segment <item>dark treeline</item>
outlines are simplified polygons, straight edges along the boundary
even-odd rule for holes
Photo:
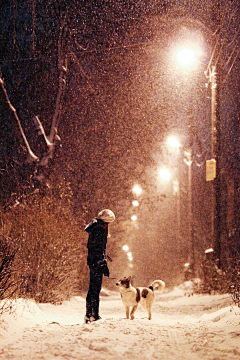
[[[144,167],[152,162],[150,142],[160,134],[165,126],[164,122],[159,124],[156,107],[149,107],[146,94],[150,91],[149,84],[145,94],[142,87],[147,83],[139,74],[140,58],[147,56],[141,47],[134,50],[124,46],[135,42],[134,23],[131,6],[120,2],[118,7],[113,6],[106,12],[104,6],[93,2],[82,2],[49,1],[44,3],[36,1],[9,1],[2,4],[1,15],[1,132],[1,191],[0,198],[1,202],[3,258],[5,253],[11,250],[15,261],[4,265],[6,273],[14,268],[15,278],[14,283],[21,284],[12,290],[15,294],[28,295],[42,301],[47,299],[44,288],[50,286],[48,294],[51,300],[55,282],[62,285],[67,278],[69,269],[78,271],[71,280],[75,289],[78,277],[83,279],[86,275],[85,256],[86,237],[81,230],[89,219],[104,207],[110,207],[120,220],[128,219],[132,183],[141,175],[144,183]],[[122,229],[116,229],[118,244],[109,244],[112,255],[121,246]],[[84,290],[87,285],[80,281],[79,288]],[[142,42],[147,35],[142,35],[136,40]],[[11,294],[12,288],[8,285],[6,294]]]

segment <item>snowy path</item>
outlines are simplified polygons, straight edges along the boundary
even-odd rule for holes
[[[233,305],[231,298],[227,295],[204,296],[199,294],[192,297],[179,296],[174,298],[173,293],[164,295],[158,295],[153,309],[153,320],[149,321],[146,317],[146,313],[139,308],[133,321],[124,319],[124,310],[118,294],[112,294],[107,297],[103,297],[101,301],[101,315],[104,320],[90,324],[82,324],[85,302],[81,297],[76,298],[59,306],[54,306],[49,304],[33,305],[29,308],[15,313],[15,316],[5,315],[0,320],[0,338],[2,346],[0,348],[0,359],[42,359],[46,360],[59,359],[86,359],[90,360],[107,359],[159,359],[163,360],[180,359],[234,360],[240,358],[240,310]]]

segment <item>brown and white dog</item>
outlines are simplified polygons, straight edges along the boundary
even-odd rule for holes
[[[131,285],[131,277],[120,279],[116,284],[118,287],[121,295],[122,301],[125,307],[126,311],[126,316],[129,320],[129,313],[132,320],[134,319],[134,314],[137,309],[139,302],[143,309],[148,310],[148,319],[151,320],[152,316],[152,308],[154,301],[154,291],[157,287],[162,293],[165,287],[165,282],[161,280],[157,280],[153,281],[151,285],[147,288],[148,287],[140,287],[136,288]],[[130,314],[130,308],[132,309]]]

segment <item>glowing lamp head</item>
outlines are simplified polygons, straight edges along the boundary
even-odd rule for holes
[[[133,200],[132,203],[133,206],[138,207],[139,206],[139,202],[137,200]]]
[[[179,149],[181,146],[180,142],[178,140],[175,136],[169,136],[167,140],[168,144],[171,148],[174,148]]]
[[[129,250],[129,246],[127,245],[123,245],[122,250],[126,251],[127,252]]]
[[[171,179],[171,175],[170,171],[166,168],[161,168],[159,171],[159,175],[162,180],[165,181],[169,181]]]
[[[193,65],[196,61],[196,51],[192,50],[194,49],[187,48],[183,48],[178,51],[177,56],[178,62],[183,66],[188,66]]]
[[[136,186],[135,184],[132,190],[135,195],[140,196],[142,192],[142,190],[141,186],[140,186],[136,184]]]

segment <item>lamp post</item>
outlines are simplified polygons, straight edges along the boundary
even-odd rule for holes
[[[180,209],[180,188],[178,179],[173,181],[173,186],[174,194],[176,197],[176,208],[177,226],[177,239],[179,240],[181,236],[181,226]]]
[[[193,222],[192,199],[192,162],[193,164],[192,157],[192,146],[193,142],[192,135],[192,117],[190,114],[189,118],[190,140],[190,145],[187,149],[183,149],[186,157],[185,162],[188,167],[188,236],[189,248],[192,260],[192,271],[194,277],[195,267],[195,248],[194,235]],[[191,45],[191,47],[183,47],[178,50],[177,55],[177,59],[180,64],[184,67],[188,67],[195,64],[198,56],[201,52],[199,47]],[[175,140],[175,145],[172,137],[172,141],[168,140],[168,143],[172,146],[178,147],[178,151],[182,147],[178,140]]]
[[[220,175],[219,154],[220,156],[220,110],[219,108],[220,102],[218,98],[220,93],[219,88],[219,81],[217,84],[217,74],[216,67],[215,65],[210,68],[209,80],[211,85],[211,159],[208,163],[212,168],[213,165],[213,171],[211,171],[211,176],[209,177],[208,173],[206,174],[207,180],[212,181],[211,196],[212,199],[211,204],[211,235],[214,246],[215,256],[218,261],[218,266],[221,267],[221,203],[220,205],[221,198]],[[207,165],[206,166],[206,171],[210,171],[207,167]]]
[[[172,136],[171,136],[167,138],[167,140],[168,144],[173,148],[177,149],[177,153],[179,153],[181,147],[182,149],[183,147],[185,157],[184,161],[188,167],[188,192],[187,190],[188,198],[188,239],[189,253],[191,254],[192,266],[193,273],[194,275],[195,255],[195,248],[194,239],[193,222],[192,201],[192,162],[193,164],[192,157],[192,148],[185,149],[180,143],[176,137]],[[180,225],[180,209],[179,211],[179,227]],[[179,208],[180,206],[180,194],[178,194],[179,198]],[[192,138],[191,140],[191,145],[192,143]]]
[[[174,196],[176,196],[176,225],[177,231],[176,231],[178,241],[180,238],[180,229],[181,225],[180,218],[180,194],[179,181],[176,179],[172,181],[173,187]],[[163,168],[159,169],[159,176],[165,183],[165,181],[169,181],[171,179],[171,175],[170,171],[166,168]],[[170,144],[171,145],[171,138],[169,138]],[[175,145],[173,144],[172,144],[173,147]],[[172,139],[173,141],[176,139]]]
[[[191,250],[190,252],[192,255],[192,267],[193,273],[194,275],[195,267],[194,269],[195,263],[195,247],[194,240],[193,221],[192,201],[192,150],[190,147],[185,153],[185,154],[187,158],[185,162],[188,166],[188,208],[189,212],[188,217],[189,215],[188,227],[189,241],[189,245]]]

